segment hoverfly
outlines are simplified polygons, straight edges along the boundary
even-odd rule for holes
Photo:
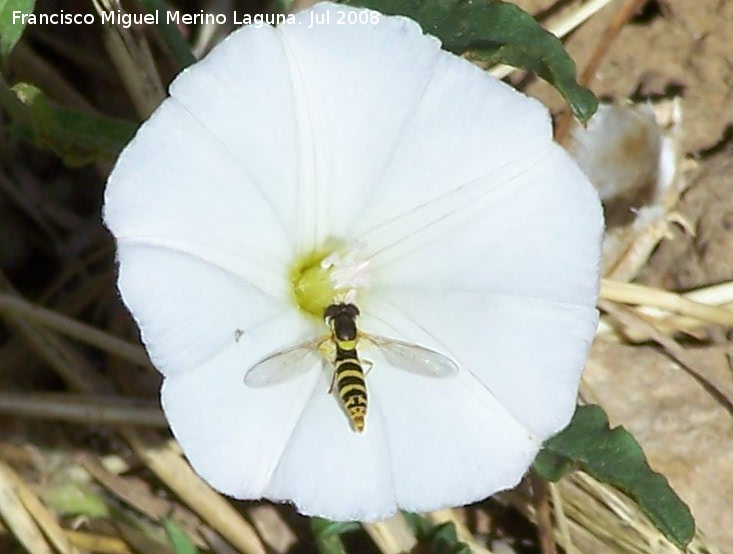
[[[328,335],[311,340],[271,355],[259,362],[248,371],[244,379],[246,384],[253,387],[262,387],[277,384],[299,375],[313,366],[315,356],[331,364],[334,370],[329,392],[336,391],[341,405],[349,418],[353,430],[358,433],[363,432],[367,410],[367,391],[363,365],[368,365],[367,372],[373,363],[359,358],[357,348],[360,343],[367,342],[379,349],[386,360],[394,366],[423,376],[434,377],[450,377],[458,372],[458,364],[442,354],[421,346],[359,331],[355,322],[360,312],[356,305],[349,303],[333,303],[324,310],[324,320],[331,330]]]

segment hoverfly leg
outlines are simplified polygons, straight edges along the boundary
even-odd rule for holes
[[[318,343],[317,348],[321,355],[333,365],[336,355],[336,348],[332,337],[328,336]],[[336,373],[334,370],[330,385],[327,392],[329,394],[333,392],[336,382]]]
[[[337,372],[335,371],[334,370],[330,385],[327,392],[330,394],[333,392],[336,382],[336,380]]]
[[[364,367],[364,376],[368,375],[374,366],[373,362],[369,360],[361,360],[361,362]]]

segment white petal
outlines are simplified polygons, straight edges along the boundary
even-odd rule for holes
[[[166,377],[162,391],[162,404],[173,432],[196,471],[217,489],[237,498],[258,498],[266,494],[266,488],[319,377],[322,373],[319,363],[301,376],[287,382],[265,388],[250,388],[243,382],[246,371],[265,356],[284,347],[283,340],[301,334],[304,326],[289,314],[273,318],[247,331],[237,342],[233,341],[219,354],[194,370],[176,373]]]
[[[416,512],[430,511],[448,506],[463,505],[516,485],[539,449],[539,442],[506,413],[493,396],[468,371],[445,379],[422,377],[391,366],[374,356],[375,365],[368,378],[372,401],[384,415],[383,419],[389,451],[396,498],[401,509]],[[372,420],[368,418],[367,425],[372,425]]]
[[[240,344],[253,329],[263,323],[285,315],[297,320],[297,314],[289,303],[276,300],[236,276],[188,255],[158,247],[120,244],[118,250],[120,265],[119,287],[124,301],[134,315],[154,364],[165,375],[192,370],[235,342],[240,332],[245,334],[239,339]],[[284,335],[284,340],[294,342],[313,333],[313,327],[304,323],[298,334]],[[281,336],[275,326],[272,331]]]
[[[302,244],[304,248],[317,241],[322,241],[330,234],[346,238],[355,238],[353,232],[383,175],[398,154],[396,148],[403,140],[424,90],[432,80],[436,62],[442,56],[437,39],[423,37],[418,24],[406,18],[385,16],[340,5],[321,3],[297,16],[297,24],[280,26],[290,59],[296,98],[303,98],[298,107],[298,126],[306,128],[312,139],[310,152],[301,153],[312,165],[301,165],[301,196],[311,199],[312,207],[302,204],[303,210],[312,210],[302,218],[311,224],[300,227],[300,232],[316,228],[315,234]],[[348,14],[372,15],[381,21],[378,26],[368,23],[338,24]],[[330,12],[329,23],[318,24],[308,29],[312,12],[316,18]]]
[[[334,394],[327,394],[332,373],[324,372],[314,390],[310,401],[300,420],[267,491],[268,498],[279,500],[293,500],[300,511],[308,515],[316,515],[339,521],[348,520],[371,521],[391,516],[397,509],[390,465],[390,456],[384,435],[384,419],[393,417],[393,413],[385,412],[384,416],[378,408],[378,399],[370,400],[366,428],[362,434],[354,433]]]
[[[363,241],[369,242],[365,232],[382,231],[381,226],[434,200],[447,207],[442,214],[451,213],[452,206],[444,202],[445,196],[475,183],[481,183],[483,189],[498,187],[526,171],[545,157],[553,146],[549,114],[544,106],[520,93],[464,60],[442,51],[433,69],[431,79],[420,95],[411,98],[416,108],[409,119],[404,121],[404,129],[388,166],[384,170],[371,197],[372,201],[361,216],[357,230]]]
[[[450,198],[433,203],[413,221],[407,215],[404,229],[393,229],[389,245],[373,256],[373,288],[416,287],[439,292],[447,290],[470,290],[512,294],[587,307],[593,307],[597,298],[600,247],[603,224],[601,209],[596,192],[566,153],[554,145],[548,145],[541,160],[510,181],[484,179],[469,189],[458,190]],[[484,321],[488,313],[476,321]]]
[[[184,252],[235,273],[262,289],[282,297],[286,281],[287,265],[292,262],[292,248],[281,224],[268,203],[260,194],[228,150],[210,136],[204,128],[173,100],[167,100],[156,112],[121,155],[110,177],[105,195],[105,222],[118,240],[159,246]]]
[[[338,13],[370,13],[324,3],[313,12],[332,15],[331,24],[306,30],[311,11],[298,15],[300,24],[240,31],[174,82],[171,95],[122,155],[108,186],[104,219],[119,241],[121,295],[136,317],[153,360],[164,375],[163,404],[173,430],[195,469],[217,489],[239,498],[293,500],[302,511],[335,519],[378,519],[400,508],[421,511],[473,501],[517,483],[545,437],[566,423],[574,404],[575,388],[594,327],[601,220],[597,196],[577,168],[553,142],[545,108],[443,51],[410,20],[380,16],[381,24],[338,25]],[[273,387],[253,388],[244,384],[245,372],[262,358],[326,331],[297,312],[290,302],[289,268],[295,252],[320,246],[329,235],[366,242],[374,290],[360,298],[363,330],[421,344],[454,357],[462,369],[454,378],[430,379],[398,370],[377,356],[368,380],[370,404],[364,435],[354,434],[334,395],[327,393],[331,372],[315,369]]]
[[[220,145],[238,165],[240,175],[230,184],[235,188],[242,179],[251,182],[259,195],[263,196],[269,205],[264,214],[270,216],[274,209],[290,240],[295,237],[296,209],[298,201],[298,161],[299,151],[311,152],[311,137],[300,130],[294,102],[294,93],[290,66],[279,32],[271,27],[246,26],[231,35],[200,62],[189,68],[174,81],[170,88],[171,95],[200,123],[200,129],[191,138],[205,134]],[[255,196],[255,191],[247,190],[247,194]]]
[[[578,383],[597,322],[597,313],[595,308],[561,304],[541,299],[478,291],[381,290],[372,296],[371,304],[362,319],[363,330],[418,343],[452,357],[460,366],[459,374],[468,373],[474,376],[494,398],[504,418],[510,418],[526,433],[541,441],[555,433],[567,424],[574,410]]]

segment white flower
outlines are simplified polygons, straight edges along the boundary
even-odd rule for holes
[[[241,29],[175,80],[165,101],[122,154],[109,180],[104,219],[118,241],[121,295],[137,321],[153,362],[165,377],[161,401],[173,431],[194,468],[215,488],[233,497],[294,502],[300,511],[339,520],[375,520],[401,509],[419,512],[468,503],[517,484],[544,440],[566,425],[574,409],[578,381],[595,328],[601,212],[596,192],[562,149],[553,143],[547,109],[446,51],[413,21],[325,3],[297,16],[295,25]],[[243,383],[248,369],[273,353],[329,333],[321,316],[326,305],[345,295],[361,309],[360,330],[424,346],[452,358],[461,368],[455,377],[432,379],[401,370],[366,348],[361,355],[375,363],[368,375],[369,406],[364,433],[354,433],[334,394],[328,392],[334,368],[316,363],[304,374],[270,387],[256,388]],[[338,25],[340,14],[369,16],[368,23]],[[311,14],[330,14],[330,24],[309,26]]]

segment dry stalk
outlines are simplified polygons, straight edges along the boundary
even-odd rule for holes
[[[259,538],[252,528],[228,502],[205,484],[179,455],[166,448],[152,445],[159,441],[145,439],[133,428],[122,428],[121,433],[131,445],[140,459],[167,485],[198,513],[210,525],[226,539],[242,551],[249,554],[264,554],[265,550]],[[3,317],[17,329],[20,335],[33,345],[40,356],[64,378],[71,389],[82,392],[95,394],[112,392],[112,387],[71,346],[64,343],[50,331],[33,323],[28,322],[14,314],[2,313]],[[9,282],[0,272],[0,291],[16,294]]]
[[[373,523],[365,523],[361,525],[382,554],[398,554],[411,551],[418,542],[407,524],[402,515],[399,513],[389,519],[384,521]]]
[[[670,311],[645,305],[633,309],[638,316],[652,322],[655,327],[661,332],[668,335],[679,333],[693,333],[697,330],[710,325],[712,322],[706,319],[701,319],[687,315],[675,315]],[[719,307],[718,309],[733,314],[733,282],[724,283],[679,294],[683,299],[700,304]],[[649,335],[638,330],[625,328],[623,332],[623,339],[638,342],[652,340]],[[597,333],[600,336],[618,335],[617,330],[609,318],[602,318]]]
[[[92,326],[78,321],[51,310],[33,304],[24,300],[16,295],[7,293],[0,293],[0,311],[30,321],[34,322],[96,347],[109,353],[116,355],[141,366],[147,367],[151,364],[143,348],[113,336]]]
[[[695,318],[709,323],[729,326],[733,326],[733,311],[723,308],[700,303],[673,292],[632,283],[628,283],[603,279],[601,282],[600,299],[629,304],[658,308]]]
[[[248,516],[267,545],[271,550],[278,554],[285,554],[293,550],[296,546],[299,539],[274,506],[267,503],[263,503],[248,510]]]
[[[133,425],[149,427],[167,428],[167,423],[160,409],[156,407],[135,406],[130,398],[115,396],[98,396],[61,393],[30,393],[0,392],[0,413],[6,413],[15,417],[28,417],[88,424],[107,425]]]
[[[65,530],[58,523],[55,516],[41,501],[38,497],[24,481],[21,477],[14,472],[10,467],[2,462],[0,462],[0,469],[15,485],[18,498],[23,504],[29,514],[35,521],[48,539],[57,551],[63,554],[80,554],[80,552],[72,543],[66,534]]]
[[[97,534],[75,531],[67,531],[67,535],[71,542],[82,550],[99,554],[134,554],[123,540],[115,537]]]
[[[109,472],[97,459],[90,455],[82,454],[77,457],[81,464],[98,483],[123,502],[154,521],[159,520],[170,515],[176,507],[172,502],[151,493],[147,487],[142,486],[134,486],[133,482],[116,474]],[[192,515],[193,521],[187,522],[186,527],[190,530],[199,524]],[[143,484],[138,482],[137,485]]]
[[[108,53],[117,70],[119,76],[128,92],[139,115],[144,119],[150,116],[167,95],[156,66],[155,61],[146,38],[142,33],[136,33],[118,25],[104,27],[102,37]],[[118,0],[92,0],[93,5],[99,14],[123,9]]]
[[[254,529],[242,517],[228,501],[210,488],[191,468],[188,463],[156,437],[148,435],[127,428],[122,430],[122,434],[145,465],[152,471],[204,520],[209,525],[222,535],[226,540],[246,554],[265,554],[266,550]]]
[[[208,527],[205,526],[201,528],[201,533],[213,554],[241,554],[230,545],[220,536]]]
[[[576,554],[576,550],[570,534],[570,526],[563,507],[562,498],[555,483],[548,483],[552,504],[554,511],[555,520],[566,554]]]
[[[613,488],[597,481],[582,472],[574,472],[564,478],[556,485],[557,497],[562,507],[570,536],[569,540],[556,519],[554,529],[555,541],[569,553],[573,547],[576,551],[600,554],[679,554],[679,550],[664,537],[652,524],[637,505]],[[513,490],[500,496],[531,521],[536,522],[536,514],[530,499]],[[722,554],[698,529],[692,542],[686,550],[687,554]]]
[[[37,523],[19,497],[17,482],[7,464],[0,460],[0,516],[9,530],[26,550],[34,554],[52,554],[52,550]]]
[[[62,240],[57,230],[49,223],[28,191],[29,187],[26,182],[19,183],[20,179],[11,179],[2,171],[0,171],[0,190],[7,200],[13,203],[15,208],[29,218],[45,236],[47,240],[53,243],[55,249],[60,249]]]
[[[675,360],[681,365],[685,372],[689,375],[713,397],[729,414],[733,415],[733,384],[726,380],[722,380],[705,365],[699,363],[685,351],[683,347],[672,338],[661,333],[650,323],[627,308],[615,305],[607,301],[600,301],[599,306],[624,325],[647,334],[656,342]]]
[[[530,480],[532,491],[532,498],[535,510],[536,522],[540,546],[543,554],[557,554],[557,550],[554,537],[554,532],[551,520],[551,514],[549,499],[549,487],[547,482],[536,474],[536,472],[530,471]]]
[[[582,472],[575,472],[559,483],[559,490],[569,516],[602,540],[607,546],[606,552],[625,552],[643,554],[678,554],[679,550],[662,536],[641,511],[639,507],[619,492],[607,485],[598,482]],[[687,550],[688,554],[718,553],[717,548],[708,542],[698,530],[694,541]]]
[[[73,348],[53,333],[36,323],[29,322],[13,313],[0,312],[0,315],[10,327],[14,329],[22,339],[26,341],[33,351],[60,375],[71,389],[84,392],[113,393],[112,388],[86,360]],[[0,292],[12,296],[19,296],[3,273],[0,270]]]

